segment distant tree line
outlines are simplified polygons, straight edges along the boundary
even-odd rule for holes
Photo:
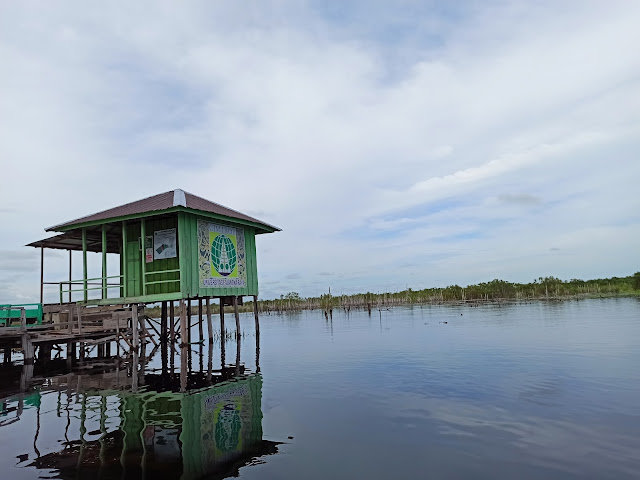
[[[626,277],[614,277],[606,279],[583,280],[579,279],[564,280],[551,276],[538,278],[529,283],[514,283],[498,279],[464,287],[457,285],[452,285],[442,288],[430,288],[419,290],[406,289],[402,291],[378,293],[369,292],[350,295],[333,296],[329,293],[316,297],[303,298],[297,292],[290,292],[277,299],[269,300],[261,300],[257,303],[261,312],[274,312],[309,309],[321,309],[330,315],[334,309],[364,308],[369,310],[398,305],[418,304],[465,303],[471,304],[542,299],[584,298],[603,296],[625,296],[640,295],[640,271],[633,275]]]

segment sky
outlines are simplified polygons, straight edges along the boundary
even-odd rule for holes
[[[272,298],[294,291],[304,296],[334,293],[376,292],[470,284],[498,278],[522,283],[550,274],[564,279],[626,276],[640,270],[640,58],[640,1],[354,1],[244,1],[209,2],[20,2],[0,1],[0,303],[39,301],[40,252],[24,245],[47,236],[44,228],[177,187],[281,227],[282,231],[256,238],[261,298]],[[67,252],[45,251],[45,282],[66,279]],[[74,253],[74,278],[80,278],[80,253]],[[90,255],[90,272],[99,270],[99,257]],[[44,299],[56,300],[56,290],[47,288]]]

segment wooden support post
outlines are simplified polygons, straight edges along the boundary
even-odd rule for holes
[[[179,303],[180,317],[181,341],[181,351],[180,355],[181,359],[180,382],[180,391],[182,392],[186,391],[187,383],[187,369],[188,351],[189,347],[187,338],[188,322],[185,302],[182,298]]]
[[[191,318],[192,314],[191,307],[191,299],[187,299],[186,309],[187,323],[187,328],[184,332],[183,337],[183,339],[186,339],[186,343],[191,343]]]
[[[34,347],[29,334],[24,332],[21,336],[21,340],[22,348],[24,356],[24,363],[26,364],[33,363],[34,359]]]
[[[202,344],[204,341],[203,326],[203,314],[202,307],[203,305],[202,298],[198,298],[198,318],[199,338],[199,342]]]
[[[82,334],[82,327],[81,310],[81,306],[79,305],[77,305],[77,309],[78,325],[78,331],[81,336]]]
[[[108,295],[107,294],[107,245],[106,226],[104,223],[102,226],[102,239],[101,237],[102,243],[102,299],[107,299]]]
[[[139,344],[139,335],[138,328],[139,324],[138,315],[138,305],[133,303],[132,308],[132,337],[134,352],[137,355]]]
[[[209,343],[208,355],[207,374],[207,381],[210,385],[212,381],[212,377],[213,355],[213,343]]]
[[[68,302],[71,303],[72,301],[72,291],[71,293],[72,287],[72,250],[69,250],[69,283]],[[62,299],[61,302],[62,304]]]
[[[72,334],[73,330],[73,310],[71,306],[70,306],[67,312],[68,313],[67,332],[70,334]]]
[[[87,233],[86,228],[82,228],[82,238],[83,260],[83,279],[84,299],[85,303],[88,299],[88,289],[87,291],[88,286],[87,281],[88,275],[87,270],[88,272],[87,259]]]
[[[236,341],[237,345],[236,352],[236,360],[235,371],[236,375],[240,375],[240,367],[241,347],[241,340],[240,336],[237,336]]]
[[[224,371],[225,363],[225,358],[226,338],[225,332],[224,309],[224,301],[223,297],[219,297],[219,309],[221,336],[221,367]]]
[[[167,303],[168,302],[164,301],[161,304],[161,316],[160,335],[160,339],[162,342],[166,342],[168,337],[167,336]]]
[[[147,294],[146,279],[146,227],[145,220],[143,217],[141,220],[141,233],[142,251],[141,258],[142,262],[141,267],[141,272],[142,294],[143,296]]]
[[[258,338],[260,334],[259,319],[258,308],[257,295],[254,295],[253,298],[254,317],[255,321],[255,328],[256,336],[258,336]]]
[[[172,344],[175,343],[175,316],[174,305],[174,301],[172,300],[169,305],[170,309],[169,315],[170,317],[170,339]]]
[[[236,336],[239,338],[241,334],[240,327],[240,320],[238,306],[238,298],[237,296],[233,296],[233,302],[234,312],[236,324]]]
[[[207,323],[208,331],[209,343],[212,344],[213,342],[213,335],[212,318],[211,314],[210,297],[206,297],[206,307]]]
[[[225,333],[224,306],[224,302],[223,297],[219,297],[219,313],[220,319],[221,337],[224,345]]]
[[[181,343],[181,347],[188,345],[188,333],[189,327],[188,323],[189,323],[187,316],[187,311],[185,302],[182,298],[179,303],[180,317],[180,321]]]
[[[40,279],[41,283],[40,288],[40,303],[43,304],[43,298],[44,278],[43,272],[44,262],[44,247],[41,247],[41,252],[40,273]]]
[[[121,258],[122,270],[123,278],[122,276],[123,288],[123,296],[126,297],[128,296],[128,261],[127,252],[128,254],[127,245],[127,238],[126,221],[122,221],[122,253]]]

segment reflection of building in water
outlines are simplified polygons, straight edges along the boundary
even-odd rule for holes
[[[4,385],[14,387],[0,389],[0,436],[4,425],[27,421],[26,431],[35,431],[35,437],[27,441],[33,448],[36,458],[25,455],[25,465],[55,472],[54,478],[201,478],[223,478],[237,474],[239,468],[259,457],[277,452],[276,443],[263,440],[261,402],[262,378],[259,373],[248,373],[240,362],[240,350],[238,342],[235,365],[227,365],[222,357],[221,369],[212,370],[213,349],[210,345],[208,366],[195,371],[169,368],[163,351],[162,368],[146,372],[135,362],[123,362],[119,358],[85,360],[82,368],[94,370],[91,374],[68,373],[49,376],[52,371],[59,372],[67,363],[63,360],[51,360],[45,363],[3,370]],[[52,427],[61,423],[47,421],[54,415],[66,419],[66,428],[52,433]],[[43,444],[56,434],[59,442]],[[256,344],[256,362],[258,366],[259,348]],[[48,454],[52,447],[59,450]]]
[[[37,458],[31,465],[41,469],[55,469],[62,478],[93,478],[98,475],[103,478],[147,475],[151,478],[198,478],[206,475],[210,478],[222,478],[237,474],[238,469],[256,457],[276,452],[276,443],[262,440],[261,386],[263,381],[258,373],[230,382],[226,382],[195,392],[182,393],[166,392],[118,392],[120,424],[117,430],[104,434],[99,440],[85,442],[81,439],[67,444],[63,450]],[[106,398],[116,392],[96,392],[95,396]],[[101,403],[100,398],[82,400],[94,404]]]

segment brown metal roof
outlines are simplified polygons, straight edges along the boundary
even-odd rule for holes
[[[242,213],[192,194],[176,189],[113,208],[48,228],[46,231],[54,231],[78,224],[115,218],[125,216],[165,210],[180,206],[187,208],[252,222],[264,227],[267,232],[279,231],[280,229]]]
[[[77,230],[75,230],[34,242],[27,245],[27,246],[78,251],[82,251],[82,242],[81,233]],[[88,231],[87,234],[87,251],[94,252],[102,252],[102,238],[101,233]],[[107,235],[107,253],[119,253],[119,235]]]

